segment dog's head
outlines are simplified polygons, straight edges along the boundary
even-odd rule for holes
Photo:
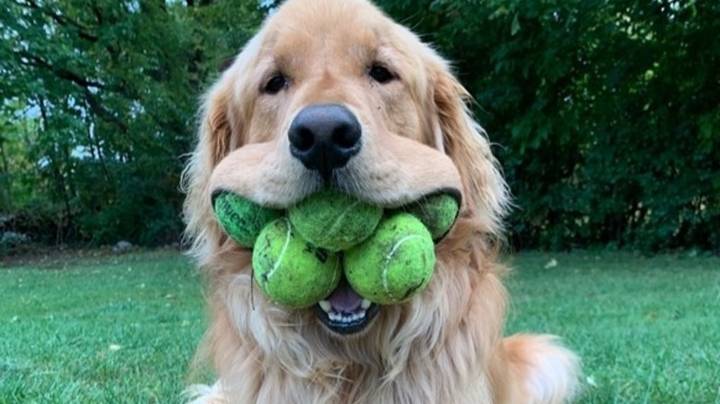
[[[467,267],[473,256],[474,243],[482,243],[483,235],[497,235],[507,194],[487,141],[465,107],[467,93],[450,72],[448,64],[407,29],[393,22],[365,0],[289,0],[268,19],[260,31],[247,45],[208,93],[203,109],[199,143],[186,173],[189,192],[186,207],[188,231],[195,241],[195,251],[209,271],[216,298],[215,303],[232,332],[248,332],[262,348],[279,348],[269,340],[294,333],[297,341],[314,340],[315,349],[339,350],[342,344],[360,343],[357,338],[344,340],[316,318],[322,311],[289,311],[268,303],[260,293],[252,294],[248,253],[223,235],[212,215],[211,198],[214,190],[230,190],[263,205],[284,209],[329,184],[361,199],[389,208],[403,205],[440,190],[449,190],[462,196],[461,216],[453,232],[438,246],[437,272],[427,290],[406,304],[380,308],[374,325],[370,321],[353,331],[364,330],[377,346],[381,340],[421,333],[416,329],[433,321],[447,320],[452,304],[447,295],[455,299],[468,298],[461,282],[451,282],[453,278],[469,279],[451,261],[453,255]]]

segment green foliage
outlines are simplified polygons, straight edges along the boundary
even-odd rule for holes
[[[380,0],[380,5],[399,21],[416,30],[456,64],[458,75],[477,100],[476,113],[490,135],[518,205],[509,221],[512,240],[517,247],[564,248],[596,244],[652,250],[685,247],[720,250],[720,66],[720,2],[542,0],[531,2],[515,0]],[[179,213],[182,196],[176,191],[184,154],[192,148],[198,96],[217,74],[219,64],[238,51],[260,23],[269,1],[212,1],[160,2],[65,0],[7,0],[0,12],[0,110],[0,214],[11,214],[37,238],[55,242],[67,240],[110,242],[123,238],[148,245],[175,240],[180,231]]]
[[[178,190],[179,176],[184,162],[181,156],[192,148],[198,96],[216,73],[222,61],[235,54],[259,23],[262,13],[254,2],[218,2],[180,3],[120,1],[58,1],[15,0],[6,2],[0,10],[0,91],[5,102],[1,105],[3,130],[0,145],[6,165],[0,164],[1,181],[9,184],[0,195],[0,212],[25,217],[22,227],[39,240],[56,242],[84,240],[102,243],[125,239],[144,244],[157,244],[177,240],[182,228],[179,214],[182,198]],[[52,223],[39,230],[27,222]]]
[[[720,2],[637,2],[633,0],[603,1],[574,1],[546,0],[530,2],[514,0],[468,1],[430,0],[417,1],[389,0],[380,2],[392,15],[422,33],[456,64],[458,73],[478,102],[476,113],[495,144],[518,207],[510,218],[511,237],[517,247],[565,248],[593,244],[611,244],[648,250],[693,246],[720,251],[720,107],[720,42],[714,39],[720,31]]]

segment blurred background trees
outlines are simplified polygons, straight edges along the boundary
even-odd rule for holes
[[[199,95],[225,58],[232,56],[261,21],[263,11],[253,2],[190,2],[5,0],[0,10],[0,90],[4,100],[1,114],[4,188],[1,213],[16,231],[31,234],[40,241],[53,243],[81,241],[105,243],[124,239],[147,245],[176,241],[183,228],[179,216],[182,197],[178,191],[179,177],[183,164],[183,154],[191,151]]]
[[[703,1],[557,0],[524,1],[514,0],[387,0],[377,2],[392,16],[421,34],[454,62],[459,76],[477,100],[475,113],[488,132],[514,194],[516,206],[508,221],[509,239],[518,248],[566,248],[605,245],[646,250],[693,248],[720,251],[720,40],[720,2]],[[2,0],[0,27],[0,231],[22,233],[41,243],[108,243],[123,239],[150,246],[178,240],[181,231],[179,177],[186,153],[192,148],[199,95],[218,74],[219,66],[239,50],[273,5],[270,1],[175,1]]]

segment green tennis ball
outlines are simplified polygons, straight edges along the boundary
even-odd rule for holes
[[[293,207],[289,211],[289,219],[300,236],[317,246],[335,252],[347,249],[358,244],[371,235],[382,217],[382,208],[367,203],[340,192],[329,190],[325,190],[314,194]]]
[[[428,196],[406,208],[407,212],[417,217],[428,229],[434,240],[440,239],[450,230],[458,215],[459,207],[458,200],[454,197],[445,193]]]
[[[337,286],[341,277],[341,263],[339,257],[335,254],[313,246],[295,234],[287,218],[283,217],[272,222],[265,227],[260,234],[255,244],[252,261],[256,282],[267,296],[276,303],[293,308],[303,308],[311,306],[329,295]]]
[[[418,219],[408,213],[399,213],[380,223],[374,235],[362,244],[346,252],[345,257],[345,275],[353,289],[366,299],[379,304],[392,304],[402,302],[425,288],[430,280],[435,263],[434,243],[428,230]]]
[[[281,211],[263,207],[247,199],[233,193],[225,192],[214,198],[214,211],[219,223],[225,232],[235,241],[239,244],[245,247],[252,247],[261,231],[268,223],[282,215]]]

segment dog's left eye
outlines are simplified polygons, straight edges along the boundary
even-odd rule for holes
[[[397,78],[392,72],[385,67],[379,64],[375,64],[370,67],[369,74],[376,82],[383,84],[387,83]]]
[[[272,95],[277,94],[287,86],[288,82],[287,78],[281,73],[277,73],[267,81],[262,90],[264,93]]]

